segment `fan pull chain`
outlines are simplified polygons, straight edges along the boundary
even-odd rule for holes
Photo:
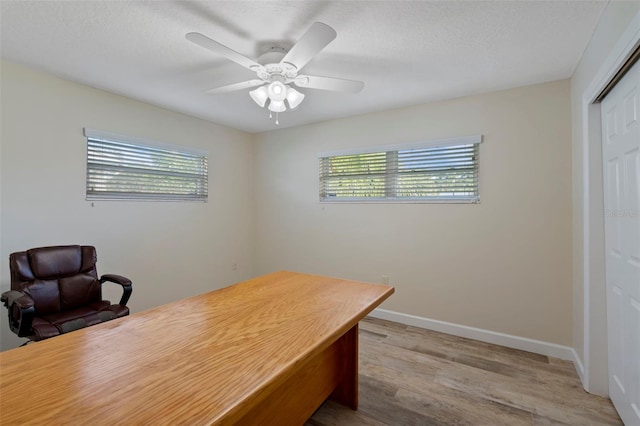
[[[279,126],[279,112],[276,112],[275,121],[275,125],[278,126]],[[269,111],[269,119],[273,119],[273,116],[272,111]]]

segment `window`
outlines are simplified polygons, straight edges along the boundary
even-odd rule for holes
[[[184,201],[207,201],[208,193],[208,161],[206,153],[181,147],[164,146],[140,139],[93,130],[85,129],[85,135],[87,139],[87,161],[86,200],[145,200]]]
[[[353,152],[331,153],[320,154],[320,202],[355,202],[380,201],[403,202],[479,202],[478,169],[479,147],[482,137],[477,136],[443,140],[407,145],[382,147]]]

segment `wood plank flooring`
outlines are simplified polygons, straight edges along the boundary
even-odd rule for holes
[[[387,425],[391,426],[428,425],[547,425],[555,424],[580,425],[622,425],[621,421],[609,400],[585,392],[571,362],[368,317],[360,323],[359,407],[356,412],[330,401],[324,403],[306,424],[307,426],[356,425]]]

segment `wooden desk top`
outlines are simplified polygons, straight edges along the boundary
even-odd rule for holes
[[[228,287],[15,349],[0,353],[0,424],[210,424],[239,418],[248,411],[260,396],[284,381],[297,363],[324,350],[394,292],[393,287],[291,272],[277,272]]]

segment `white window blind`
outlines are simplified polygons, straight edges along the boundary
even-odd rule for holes
[[[320,154],[320,202],[360,201],[457,202],[478,202],[479,144],[482,140],[481,136],[470,137],[428,142],[395,147],[391,146],[370,149],[365,152],[326,154]]]
[[[170,147],[152,143],[141,139],[92,130],[84,129],[87,140],[87,157],[86,200],[130,200],[207,201],[208,193],[208,160],[205,152],[179,147]]]

